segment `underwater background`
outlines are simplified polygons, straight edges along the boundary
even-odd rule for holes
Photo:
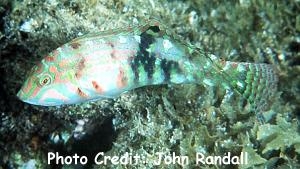
[[[15,168],[178,168],[300,168],[300,128],[299,124],[300,102],[300,1],[279,1],[241,0],[229,1],[179,0],[175,1],[135,0],[79,0],[75,1],[61,0],[0,0],[0,169]],[[278,91],[270,107],[262,114],[266,120],[264,124],[258,121],[255,113],[240,105],[234,100],[225,100],[224,91],[215,87],[207,87],[200,84],[168,85],[147,86],[124,93],[118,98],[59,107],[45,107],[29,105],[20,101],[16,96],[31,68],[47,54],[61,45],[81,35],[88,33],[140,24],[148,17],[156,18],[188,43],[198,46],[219,57],[229,61],[273,64],[279,76]],[[58,152],[64,156],[76,154],[84,155],[92,159],[99,152],[103,152],[107,155],[118,155],[129,152],[146,156],[151,160],[156,152],[190,156],[190,164],[183,166],[178,164],[155,166],[151,163],[141,163],[131,166],[109,164],[105,166],[93,164],[91,160],[85,165],[47,165],[47,152]],[[248,152],[248,165],[194,165],[195,152],[211,155],[223,155],[227,152],[238,155],[242,152]]]

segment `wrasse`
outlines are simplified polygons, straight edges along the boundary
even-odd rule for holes
[[[68,104],[74,104],[87,101],[108,98],[114,98],[118,96],[122,93],[143,86],[165,84],[176,84],[193,83],[202,84],[210,86],[219,86],[225,89],[234,91],[241,95],[246,100],[255,107],[262,107],[272,98],[275,93],[278,79],[272,66],[267,64],[261,64],[241,62],[232,62],[219,59],[190,44],[184,43],[167,29],[157,21],[150,21],[143,25],[121,29],[117,29],[96,33],[91,33],[75,39],[70,42],[63,45],[49,54],[41,61],[39,65],[33,67],[30,74],[17,96],[23,101],[34,105],[53,106]]]

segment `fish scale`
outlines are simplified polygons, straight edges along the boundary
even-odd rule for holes
[[[122,93],[139,87],[157,84],[176,84],[193,83],[202,84],[210,86],[217,86],[234,91],[239,94],[249,102],[255,111],[262,111],[276,92],[278,78],[272,66],[268,64],[224,61],[190,44],[184,43],[173,33],[163,25],[154,20],[146,22],[144,25],[95,33],[91,33],[75,39],[70,42],[63,45],[52,52],[43,59],[39,65],[33,67],[32,71],[20,90],[17,95],[22,101],[32,104],[46,106],[54,106],[66,104],[74,104],[91,100],[97,100],[107,98],[114,98],[118,96]]]

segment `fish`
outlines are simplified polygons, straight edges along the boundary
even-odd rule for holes
[[[68,104],[73,104],[110,98],[115,98],[119,96],[123,93],[144,86],[168,84],[185,84],[189,83],[202,84],[206,86],[214,86],[221,87],[239,94],[252,105],[254,109],[263,109],[274,96],[277,87],[278,77],[275,68],[271,64],[225,61],[202,49],[184,41],[164,25],[156,20],[150,20],[143,24],[93,33],[90,33],[74,39],[51,52],[43,58],[39,64],[34,66],[30,72],[28,77],[17,94],[17,97],[24,102],[35,105],[46,106],[58,106]]]

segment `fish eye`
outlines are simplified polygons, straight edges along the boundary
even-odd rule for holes
[[[39,84],[42,86],[43,86],[47,85],[51,83],[51,79],[52,80],[50,75],[47,74],[43,76],[40,78]]]

